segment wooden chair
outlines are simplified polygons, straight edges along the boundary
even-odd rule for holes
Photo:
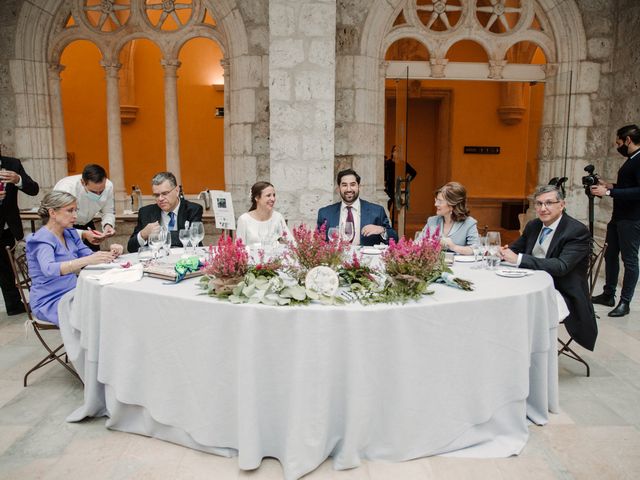
[[[28,299],[28,293],[31,286],[31,279],[28,272],[28,265],[26,255],[24,242],[19,242],[12,248],[7,246],[6,248],[15,279],[15,284],[19,291],[24,306],[28,315],[30,324],[31,324],[37,337],[48,353],[47,355],[25,374],[23,384],[26,388],[28,376],[33,372],[53,361],[57,361],[73,375],[82,382],[78,374],[68,362],[68,359],[63,348],[65,344],[61,344],[55,348],[52,348],[43,337],[40,332],[50,330],[60,330],[57,325],[47,322],[39,320],[33,315]]]
[[[592,296],[605,253],[608,245],[605,243],[601,246],[593,239],[593,246],[589,258],[589,269],[588,273],[589,277],[589,294]],[[585,365],[587,372],[586,376],[590,377],[590,366],[581,356],[569,346],[573,342],[573,338],[570,337],[566,343],[559,339],[560,347],[558,351],[558,356],[564,355],[577,361]]]

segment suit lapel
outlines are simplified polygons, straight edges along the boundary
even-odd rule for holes
[[[180,205],[178,211],[177,224],[178,230],[182,228],[186,219],[186,210],[187,206],[185,200],[181,200]]]

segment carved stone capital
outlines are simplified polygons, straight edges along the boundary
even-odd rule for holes
[[[544,71],[547,78],[555,76],[558,72],[559,66],[557,63],[548,63],[543,65],[542,66],[542,67]]]
[[[59,80],[60,80],[60,74],[66,67],[63,65],[55,63],[49,63],[48,66],[48,74],[50,79]]]
[[[220,61],[220,65],[221,65],[226,75],[228,69],[230,65],[230,62],[228,58],[222,58]]]
[[[507,64],[507,60],[489,60],[489,73],[488,78],[495,79],[501,79],[503,70],[505,65]]]
[[[122,65],[119,63],[114,63],[106,61],[101,61],[100,64],[105,70],[107,77],[118,78],[119,76],[119,72]]]
[[[448,63],[448,59],[444,58],[435,58],[429,60],[431,68],[431,78],[445,78],[445,68]]]

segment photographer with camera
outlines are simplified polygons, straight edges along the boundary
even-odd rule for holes
[[[627,159],[618,171],[617,181],[613,185],[598,178],[598,184],[590,187],[591,195],[613,198],[613,211],[611,219],[607,226],[606,239],[608,246],[605,255],[605,264],[606,278],[603,293],[592,298],[593,303],[612,307],[615,303],[615,295],[619,271],[619,257],[621,255],[625,270],[619,304],[607,315],[611,317],[621,317],[630,313],[630,304],[639,276],[638,252],[640,245],[640,130],[637,125],[627,125],[618,130],[616,136],[617,151]]]

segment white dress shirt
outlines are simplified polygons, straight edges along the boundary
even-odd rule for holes
[[[170,218],[169,213],[161,209],[161,215],[160,226],[164,227],[169,231],[169,226]],[[177,231],[179,226],[178,225],[178,213],[180,205],[180,199],[177,204],[173,211],[175,215],[175,227],[170,231]],[[136,237],[140,247],[147,245],[149,239],[145,240],[141,235],[139,231]]]
[[[81,225],[87,225],[99,212],[101,215],[101,221],[103,229],[106,224],[110,225],[114,228],[116,223],[115,214],[114,191],[112,182],[107,179],[104,190],[99,201],[93,201],[87,196],[85,188],[81,182],[82,176],[79,174],[63,178],[54,185],[54,190],[59,190],[67,192],[75,196],[77,200],[77,206],[78,210],[76,224]]]
[[[543,230],[546,227],[551,228],[551,232],[548,233],[543,242],[541,246],[544,252],[545,256],[540,258],[546,258],[546,253],[555,233],[558,226],[562,218],[562,214],[556,221],[551,224],[547,226],[543,225],[536,240],[535,245],[539,245],[539,240]],[[522,260],[522,253],[518,254],[517,264],[519,267]]]

